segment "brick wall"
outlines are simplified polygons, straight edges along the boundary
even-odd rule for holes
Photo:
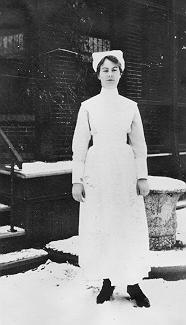
[[[12,114],[0,114],[0,126],[5,133],[8,137],[18,152],[22,157],[26,161],[34,160],[35,142],[35,119],[34,115],[22,114]],[[1,163],[10,163],[10,154],[1,139],[0,141],[0,153],[1,151],[0,160]]]
[[[79,110],[79,105],[77,97],[77,84],[76,77],[78,66],[76,55],[72,53],[60,50],[59,50],[46,54],[43,58],[43,69],[47,75],[48,80],[46,89],[48,104],[47,102],[48,109],[44,104],[42,115],[39,111],[39,108],[35,107],[36,121],[36,125],[37,141],[40,148],[38,152],[38,157],[43,160],[51,161],[69,159],[71,156],[71,144],[78,108]]]
[[[26,161],[34,159],[35,143],[35,119],[32,107],[32,101],[28,93],[28,89],[29,79],[25,72],[26,62],[22,56],[18,58],[16,53],[16,57],[5,57],[0,59],[0,126],[8,137],[17,150],[23,157]],[[8,152],[0,138],[0,161],[9,161],[9,156]]]

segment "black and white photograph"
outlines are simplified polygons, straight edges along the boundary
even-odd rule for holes
[[[0,325],[158,325],[186,325],[185,303],[186,287],[186,0],[0,0],[0,293]]]

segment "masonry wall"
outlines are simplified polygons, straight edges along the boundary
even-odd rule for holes
[[[77,114],[79,107],[79,102],[77,101],[76,88],[77,60],[75,54],[66,52],[61,50],[57,50],[46,55],[43,59],[43,69],[49,78],[48,85],[44,87],[46,97],[45,99],[45,103],[40,103],[40,110],[37,110],[35,115],[36,119],[36,127],[38,150],[38,159],[50,161],[70,159],[71,157],[71,142],[76,120]],[[37,98],[34,105],[37,106]]]
[[[0,26],[0,125],[15,147],[25,160],[30,160],[34,159],[35,124],[35,118],[32,105],[32,101],[28,92],[29,83],[30,83],[28,76],[28,57],[24,48],[23,47],[23,35],[27,35],[28,31],[28,17],[24,6],[19,6],[19,2],[17,2],[17,6],[11,1],[1,1],[0,6],[1,15]],[[8,151],[0,140],[0,149],[1,153],[0,158],[0,162],[9,162],[9,156]]]

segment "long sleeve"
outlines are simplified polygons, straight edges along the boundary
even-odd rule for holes
[[[88,148],[89,142],[91,137],[89,124],[88,119],[88,114],[86,109],[85,109],[83,104],[82,104],[79,111],[78,115],[72,143],[73,160],[72,167],[72,183],[82,183],[83,179],[84,170],[84,166]]]
[[[131,132],[129,134],[129,141],[134,153],[137,175],[137,179],[143,178],[147,179],[148,175],[147,164],[147,148],[145,140],[143,127],[141,117],[137,106],[136,108],[136,112],[135,112],[131,128]]]

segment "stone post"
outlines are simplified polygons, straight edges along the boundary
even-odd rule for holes
[[[177,226],[176,209],[176,205],[178,200],[183,193],[186,192],[186,183],[182,181],[175,179],[167,177],[149,176],[149,181],[150,191],[149,195],[145,197],[145,206],[146,210],[149,233],[150,250],[162,250],[169,249],[173,248],[176,242],[176,232]]]

